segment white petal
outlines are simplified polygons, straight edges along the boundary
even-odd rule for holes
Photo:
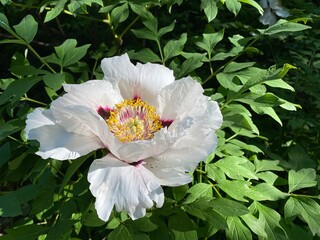
[[[111,83],[107,81],[101,80],[93,80],[80,84],[64,84],[64,90],[68,93],[58,99],[63,103],[64,106],[73,105],[79,105],[86,106],[92,109],[97,110],[101,106],[107,106],[111,108],[117,103],[121,102],[123,100],[119,92],[116,91]]]
[[[274,11],[279,17],[286,18],[290,16],[290,14],[286,9],[282,8],[277,8],[279,9],[275,9]]]
[[[156,105],[156,97],[161,89],[166,86],[174,82],[175,78],[174,79],[173,71],[160,64],[154,64],[150,63],[144,64],[137,63],[137,67],[139,70],[139,82],[137,86],[136,95],[145,101],[152,105]]]
[[[142,64],[138,63],[136,66],[131,63],[129,58],[127,54],[123,54],[125,55],[110,58],[106,58],[102,60],[101,67],[105,75],[104,79],[108,80],[118,87],[124,99],[132,99],[138,97],[152,105],[155,101],[155,97],[160,89],[174,81],[173,71],[161,65],[152,63]]]
[[[68,132],[61,126],[55,123],[55,120],[52,114],[51,110],[45,110],[38,108],[31,113],[27,116],[26,127],[26,135],[27,139],[31,140],[35,140],[39,141],[40,145],[39,151],[36,154],[40,155],[43,159],[52,158],[59,160],[75,159],[88,153],[99,148],[103,147],[103,145],[99,138],[95,137],[90,137]]]
[[[157,177],[160,184],[166,186],[180,186],[191,182],[192,178],[189,174],[185,173],[185,170],[181,168],[178,166],[173,167],[175,166],[170,165],[170,162],[166,161],[165,163],[161,163],[161,160],[154,158],[149,158],[145,160],[145,164],[144,166],[149,170]],[[164,165],[167,164],[166,166]]]
[[[131,142],[121,143],[117,138],[112,135],[112,141],[108,146],[111,153],[112,153],[120,159],[125,161],[129,163],[134,162],[145,159],[149,157],[157,155],[161,153],[166,149],[167,149],[170,144],[170,142],[168,138],[167,129],[163,128],[156,133],[155,133],[153,138],[148,140],[143,140]]]
[[[258,18],[260,19],[259,20],[262,24],[267,25],[274,25],[272,24],[276,23],[277,19],[275,15],[271,9],[269,8],[264,10],[264,14]]]
[[[209,98],[203,95],[203,89],[200,84],[189,78],[183,78],[166,87],[160,92],[159,101],[161,118],[174,120],[168,129],[168,133],[172,142],[169,148],[154,158],[159,159],[164,169],[170,165],[173,167],[180,167],[186,171],[192,171],[200,161],[205,159],[208,155],[212,153],[216,147],[217,141],[214,131],[220,127],[222,123],[222,116],[217,103],[209,100]]]
[[[118,212],[125,210],[133,220],[145,216],[146,209],[153,207],[153,201],[155,202],[157,207],[162,207],[164,200],[164,196],[163,191],[155,176],[141,164],[135,166],[122,162],[111,154],[109,154],[101,159],[95,160],[90,167],[88,175],[88,180],[90,183],[90,189],[92,193],[96,198],[95,207],[99,216],[102,220],[107,221],[114,206]]]
[[[135,92],[136,86],[138,82],[138,69],[131,63],[129,58],[127,54],[113,57],[111,58],[107,58],[103,59],[101,63],[101,67],[104,73],[104,79],[111,82],[115,88],[118,88],[121,94],[124,99],[133,99],[135,96]]]

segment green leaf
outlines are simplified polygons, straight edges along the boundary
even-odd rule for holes
[[[13,26],[13,27],[18,35],[22,38],[28,43],[30,43],[34,38],[37,32],[38,28],[38,24],[34,19],[32,15],[27,15],[27,16],[23,18],[21,22],[17,25]]]
[[[219,183],[227,179],[226,178],[226,177],[223,171],[224,170],[222,170],[216,166],[214,165],[216,164],[211,163],[207,165],[206,164],[207,172],[207,176],[211,179]]]
[[[9,142],[7,142],[2,145],[1,144],[0,151],[0,157],[1,155],[0,162],[0,167],[5,164],[5,163],[9,161],[11,154],[11,148]],[[0,128],[1,130],[1,126]]]
[[[134,59],[139,60],[139,61],[144,63],[151,62],[157,62],[161,63],[161,60],[158,55],[157,55],[150,49],[148,48],[144,48],[137,52],[129,52],[130,59]]]
[[[55,18],[64,10],[64,6],[67,2],[67,0],[59,0],[58,2],[57,0],[55,7],[51,9],[51,10],[47,12],[44,20],[44,23],[48,22]]]
[[[231,12],[236,16],[239,12],[241,8],[241,3],[237,0],[225,0],[226,6],[230,12]]]
[[[313,235],[317,234],[320,238],[320,217],[319,213],[320,211],[320,207],[318,203],[314,200],[310,198],[300,198],[290,197],[288,201],[286,203],[284,207],[284,214],[286,218],[292,217],[295,216],[301,216],[301,217],[308,225]]]
[[[164,221],[159,218],[152,216],[151,219],[153,223],[157,226],[157,229],[149,233],[150,239],[155,240],[170,240],[169,236],[169,232],[167,226],[167,225]]]
[[[282,122],[281,120],[275,111],[272,107],[263,107],[255,106],[251,106],[252,110],[258,114],[262,115],[265,114],[271,117],[282,126]]]
[[[312,27],[301,24],[293,22],[288,21],[283,19],[280,19],[278,22],[268,28],[264,30],[259,30],[260,32],[261,33],[265,35],[271,35],[279,33],[288,32],[295,32],[304,30],[309,29]]]
[[[16,196],[14,194],[10,193],[0,196],[0,216],[3,217],[14,217],[22,214],[20,203]]]
[[[65,75],[62,73],[50,73],[43,76],[43,80],[46,85],[55,91],[59,90],[62,86],[63,85],[61,84],[65,82]]]
[[[170,40],[165,46],[163,50],[164,54],[164,60],[166,61],[169,59],[178,55],[180,55],[187,40],[187,35],[188,34],[184,33],[180,36],[180,39],[176,40]]]
[[[248,4],[254,7],[259,11],[260,15],[263,15],[263,11],[265,11],[263,9],[256,1],[252,0],[237,0],[240,2]]]
[[[116,27],[122,22],[126,20],[128,18],[129,14],[129,12],[128,3],[125,3],[120,6],[114,8],[111,13],[111,23]]]
[[[231,180],[226,180],[224,181],[217,184],[217,185],[220,189],[226,193],[231,197],[234,199],[240,201],[247,202],[249,201],[245,199],[244,196],[246,196],[247,192],[250,191],[249,186],[251,184],[246,181],[239,180],[235,180],[229,181]]]
[[[238,240],[250,240],[252,239],[252,235],[249,229],[241,222],[240,218],[235,216],[236,217],[228,217],[227,219],[228,227],[226,230],[226,235],[227,239]]]
[[[217,4],[217,0],[201,0],[201,7],[200,5],[201,10],[204,10],[204,12],[207,18],[208,22],[211,22],[216,17],[218,10]]]
[[[51,73],[47,71],[33,67],[35,66],[29,65],[18,65],[16,66],[12,66],[10,69],[11,72],[16,75],[24,77],[25,76],[35,75]]]
[[[159,34],[159,38],[160,38],[165,34],[169,32],[173,31],[173,30],[175,26],[175,22],[172,22],[171,24],[167,26],[160,29],[159,28],[158,36]]]
[[[258,224],[262,224],[264,225],[264,229],[268,236],[267,239],[274,240],[282,239],[286,239],[287,235],[285,231],[280,224],[281,216],[278,212],[268,207],[267,207],[256,201],[254,202],[253,202],[249,208],[252,213],[256,213],[257,212],[259,213]]]
[[[309,155],[303,147],[299,145],[296,145],[290,148],[288,153],[289,161],[287,162],[282,162],[283,165],[284,163],[286,168],[287,167],[296,171],[305,168],[315,168],[317,167],[315,161],[312,159],[311,159]]]
[[[72,177],[75,173],[85,161],[86,160],[91,156],[93,155],[91,154],[89,154],[78,158],[76,161],[72,161],[66,172],[62,181],[60,185],[59,192],[60,193],[61,193],[66,184],[67,184]]]
[[[265,84],[271,87],[276,88],[280,88],[289,90],[293,92],[295,91],[295,89],[283,80],[281,79],[275,79],[277,80],[273,80],[265,82]]]
[[[202,199],[200,198],[195,201],[191,203],[184,205],[183,206],[183,207],[187,212],[188,213],[194,216],[203,220],[204,221],[209,223],[215,227],[221,229],[225,229],[227,228],[227,224],[224,217],[217,211],[213,209],[213,204],[207,199]]]
[[[194,201],[199,198],[206,197],[212,197],[212,187],[210,184],[204,183],[199,183],[195,185],[194,185],[189,189],[188,189],[187,193],[191,193],[190,194],[187,198],[185,202],[185,203],[189,203]]]
[[[142,232],[146,232],[148,233],[154,231],[156,228],[157,230],[157,225],[154,224],[149,218],[145,217],[143,218],[141,218],[134,221],[130,224],[132,228],[138,231]]]
[[[264,224],[260,221],[254,216],[251,214],[241,215],[240,217],[247,225],[251,230],[252,231],[259,236],[265,238],[267,238],[267,234],[264,229]]]
[[[37,77],[30,77],[26,78],[18,79],[11,83],[7,88],[0,96],[0,105],[4,104],[5,103],[10,100],[13,103],[17,101],[33,86],[41,80],[41,78]]]
[[[267,170],[278,171],[284,171],[284,169],[283,168],[279,166],[279,161],[277,160],[260,160],[256,159],[255,158],[254,163],[256,167],[256,172],[269,171]]]
[[[216,33],[205,33],[204,32],[203,37],[201,42],[196,42],[196,45],[201,48],[205,50],[208,54],[210,56],[213,50],[217,43],[221,41],[223,39],[224,33],[224,29],[223,29]],[[210,58],[209,56],[209,61],[211,61],[211,56]]]
[[[175,187],[172,188],[173,195],[176,202],[178,202],[182,200],[187,192],[187,191],[189,188],[188,184],[184,185]],[[1,150],[0,152],[1,154]]]
[[[290,193],[300,189],[305,188],[312,187],[317,185],[317,181],[315,181],[316,176],[316,172],[314,169],[308,168],[306,169],[301,169],[296,172],[297,171],[291,170],[289,171],[288,182],[289,188],[288,192]]]
[[[198,239],[197,234],[197,230],[196,232],[195,227],[191,220],[186,213],[182,212],[180,213],[169,217],[168,227],[170,232],[170,234],[172,239],[187,240],[196,240]]]
[[[9,25],[9,23],[7,17],[2,13],[0,13],[0,27],[1,27],[7,31],[11,33],[12,32],[13,32]]]
[[[220,168],[227,176],[233,179],[236,179],[243,180],[243,178],[256,179],[258,179],[257,178],[251,170],[244,165],[248,160],[244,158],[240,157],[232,156],[228,156],[214,163],[216,167]]]
[[[87,213],[83,214],[81,221],[82,225],[90,227],[99,227],[105,225],[106,223],[98,217],[96,210],[92,210]],[[110,217],[107,228],[109,229],[113,229],[119,226],[120,223],[118,219]],[[110,227],[110,224],[115,224],[116,227]],[[72,161],[75,162],[77,161]]]
[[[0,125],[0,140],[2,140],[6,138],[8,136],[23,129],[25,126],[24,120],[18,119],[13,119],[5,123]]]
[[[249,212],[248,208],[243,205],[244,204],[225,198],[220,198],[222,197],[214,199],[210,202],[212,203],[212,208],[217,212],[224,216],[238,216],[243,215],[249,213]]]
[[[46,240],[57,240],[55,239],[64,240],[69,240],[71,236],[71,234],[73,230],[73,225],[78,221],[72,220],[60,220],[50,228],[50,229],[47,236],[46,235]]]
[[[185,76],[194,70],[202,66],[203,64],[203,62],[201,62],[202,56],[192,56],[184,61],[180,67],[176,70],[176,78],[179,79]]]
[[[276,201],[280,199],[283,199],[289,196],[289,194],[281,192],[281,191],[272,185],[267,183],[259,183],[250,190],[252,190],[260,194],[261,195],[260,199],[258,198],[251,198],[254,200],[265,201],[263,200]]]
[[[44,227],[46,226],[33,224],[31,225],[26,225],[15,228],[5,230],[7,234],[1,237],[1,240],[15,240],[19,239],[28,240],[33,240],[38,238],[38,236],[39,236],[46,233],[49,229],[49,227]]]
[[[89,47],[90,47],[90,44],[87,44],[80,47],[76,47],[77,43],[77,40],[73,39],[67,39],[64,43],[57,47],[55,47],[55,50],[60,61],[60,66],[64,67],[68,66],[77,62],[85,56]]]
[[[123,225],[121,225],[118,227],[113,231],[109,234],[108,239],[111,240],[134,240],[134,239],[130,233],[127,227]]]

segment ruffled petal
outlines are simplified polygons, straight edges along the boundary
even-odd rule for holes
[[[56,123],[56,121],[53,116],[51,110],[45,110],[38,108],[28,115],[26,123],[26,138],[30,140],[38,140],[40,144],[39,151],[35,153],[45,159],[49,158],[53,158],[59,160],[75,159],[79,157],[89,153],[104,146],[98,137],[94,136],[86,136],[74,133],[68,132],[60,125]]]
[[[114,86],[118,87],[121,94],[124,99],[140,98],[150,104],[155,104],[155,98],[160,89],[174,81],[173,71],[161,65],[152,63],[142,64],[138,63],[136,66],[131,63],[129,58],[127,54],[111,58],[106,58],[102,60],[101,67],[104,73],[104,79],[110,81]]]
[[[159,131],[155,133],[153,138],[148,140],[142,140],[130,142],[124,142],[126,143],[121,142],[113,135],[111,135],[111,142],[108,146],[110,152],[120,159],[128,163],[136,162],[161,153],[170,146],[170,139],[168,138],[167,129],[164,128]]]
[[[140,163],[135,166],[122,162],[111,154],[108,154],[103,158],[94,161],[90,167],[88,175],[88,180],[90,183],[90,190],[96,198],[95,207],[100,219],[107,221],[114,206],[118,212],[125,210],[132,219],[142,218],[145,214],[147,209],[152,207],[154,202],[156,203],[156,207],[162,207],[164,200],[164,196],[163,191],[156,177]]]
[[[187,171],[192,171],[200,161],[205,159],[208,155],[212,153],[216,147],[217,143],[215,132],[222,125],[222,116],[217,103],[212,101],[207,97],[203,95],[203,89],[200,84],[189,78],[183,78],[166,87],[160,93],[159,98],[160,113],[162,118],[174,120],[167,130],[171,140],[170,147],[154,158],[159,159],[163,167],[180,167]]]
[[[146,168],[150,171],[157,177],[160,184],[164,186],[180,186],[191,182],[193,180],[192,179],[191,175],[185,172],[185,169],[181,168],[178,166],[171,166],[169,162],[161,163],[161,160],[160,160],[156,158],[149,158],[144,160],[145,162],[145,168]]]
[[[92,109],[97,110],[100,106],[105,107],[113,108],[115,104],[123,101],[123,100],[119,92],[115,90],[113,86],[110,82],[103,80],[91,80],[81,84],[63,84],[64,90],[68,93],[58,99],[63,103],[64,106],[75,105],[80,105],[85,106]]]
[[[265,9],[264,8],[264,13],[263,15],[259,17],[259,20],[262,24],[267,25],[272,25],[276,23],[277,19],[275,15],[271,9],[269,8]]]

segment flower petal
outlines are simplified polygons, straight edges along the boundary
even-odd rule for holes
[[[91,80],[81,84],[64,84],[64,90],[68,93],[58,99],[62,101],[64,106],[73,105],[79,105],[86,106],[92,109],[97,110],[100,106],[112,108],[115,104],[121,102],[123,100],[119,92],[115,90],[113,86],[110,82],[102,80]]]
[[[160,89],[174,81],[173,71],[161,65],[152,63],[142,64],[138,63],[136,66],[131,63],[129,58],[127,54],[111,58],[106,58],[102,60],[101,67],[103,71],[105,76],[104,78],[114,84],[114,86],[118,87],[124,99],[132,99],[138,97],[150,104],[153,104],[156,96]]]
[[[169,147],[170,142],[168,138],[167,129],[164,128],[159,131],[155,133],[153,138],[148,140],[142,140],[130,142],[120,142],[117,138],[112,135],[109,137],[113,139],[109,145],[108,145],[110,152],[120,159],[128,163],[136,162],[161,153]]]
[[[166,165],[159,160],[160,159],[152,158],[147,158],[149,159],[145,159],[145,168],[146,168],[150,171],[157,177],[160,184],[166,186],[180,186],[191,182],[192,178],[190,174],[185,173],[185,170],[177,166],[174,167],[170,165]],[[168,164],[168,162],[165,163]]]
[[[98,137],[92,136],[86,136],[68,132],[61,126],[57,124],[52,114],[51,110],[45,110],[38,108],[28,115],[26,123],[26,135],[27,139],[32,140],[38,140],[40,144],[39,152],[35,153],[39,155],[43,158],[46,159],[51,157],[55,159],[60,160],[74,159],[84,155],[91,152],[104,146]]]
[[[125,210],[133,220],[144,216],[147,208],[151,208],[153,205],[153,201],[155,202],[157,207],[162,207],[164,200],[164,196],[163,191],[156,177],[147,169],[141,163],[135,166],[122,162],[111,154],[109,154],[101,159],[95,160],[90,167],[88,175],[88,180],[90,183],[90,189],[92,193],[96,198],[95,207],[99,216],[102,220],[107,221],[114,206],[118,212]]]
[[[203,95],[203,89],[200,84],[188,77],[177,81],[161,90],[159,97],[159,110],[162,118],[174,120],[168,129],[168,133],[172,142],[169,148],[154,158],[159,159],[164,168],[169,167],[180,167],[187,171],[192,171],[200,161],[205,159],[208,155],[212,153],[216,147],[217,141],[214,131],[220,127],[222,123],[222,116],[217,103],[212,101],[207,97]]]

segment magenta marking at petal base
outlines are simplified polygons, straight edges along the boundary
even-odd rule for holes
[[[135,166],[133,167],[138,167],[140,165],[144,163],[144,161],[142,160],[138,160],[140,161],[130,163],[130,165]]]
[[[107,106],[99,106],[99,108],[97,110],[98,114],[104,119],[106,120],[107,119],[110,117],[110,112],[112,109]]]
[[[169,127],[172,123],[174,120],[169,119],[167,120],[160,120],[163,127]]]

